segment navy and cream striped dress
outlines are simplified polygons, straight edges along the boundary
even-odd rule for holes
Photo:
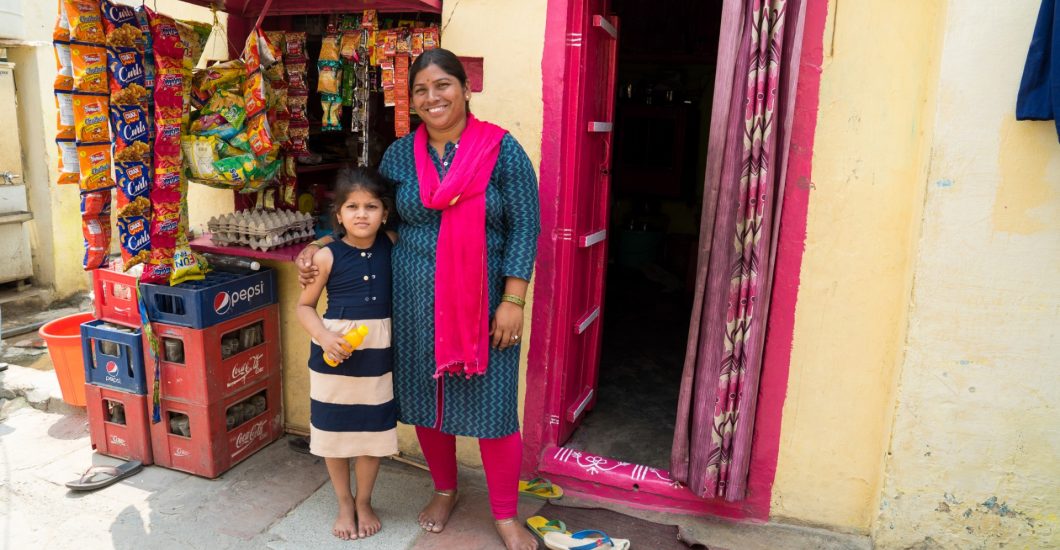
[[[314,340],[310,350],[311,454],[324,457],[386,456],[397,452],[397,406],[394,396],[392,373],[391,327],[391,256],[392,244],[385,234],[379,234],[370,249],[359,249],[339,239],[327,245],[335,259],[326,285],[328,306],[322,320],[327,329],[342,334],[359,325],[366,325],[369,331],[362,345],[335,368],[324,363],[322,348]]]

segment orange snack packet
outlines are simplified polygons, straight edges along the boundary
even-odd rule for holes
[[[107,77],[107,63],[105,47],[80,44],[71,44],[70,49],[73,72],[73,85],[75,90],[82,93],[109,93],[109,87]]]
[[[116,186],[111,175],[111,146],[110,142],[100,143],[77,146],[80,175],[80,189],[84,192],[101,190]]]
[[[103,44],[105,40],[104,28],[101,15],[100,4],[99,0],[63,0],[62,4],[70,29],[70,39],[91,44]]]
[[[85,144],[110,141],[109,100],[107,96],[103,96],[80,94],[73,94],[73,108],[75,136],[78,141]]]

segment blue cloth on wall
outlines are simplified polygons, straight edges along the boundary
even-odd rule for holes
[[[1057,5],[1060,0],[1043,0],[1037,20],[1030,45],[1017,99],[1016,114],[1017,120],[1056,120],[1058,140],[1060,140],[1060,65],[1060,10]]]

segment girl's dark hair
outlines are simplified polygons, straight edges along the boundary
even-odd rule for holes
[[[341,238],[345,236],[345,229],[338,220],[338,214],[341,207],[346,201],[351,192],[360,190],[370,193],[382,202],[391,218],[394,212],[394,206],[391,183],[374,169],[358,167],[340,169],[337,174],[333,190],[333,197],[330,209],[331,219],[335,238]],[[384,224],[385,227],[391,224]]]
[[[418,72],[426,68],[431,65],[436,65],[447,74],[456,78],[460,83],[462,87],[467,87],[467,77],[466,72],[462,64],[456,55],[452,52],[445,49],[440,48],[424,51],[415,61],[410,68],[409,75],[409,92],[411,97],[414,83]]]

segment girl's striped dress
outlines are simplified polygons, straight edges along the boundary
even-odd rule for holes
[[[310,450],[313,455],[335,458],[362,456],[386,456],[397,452],[397,404],[394,397],[392,376],[391,323],[391,242],[385,234],[379,234],[369,249],[358,249],[339,239],[327,245],[335,259],[326,285],[328,306],[323,318],[325,327],[341,334],[361,324],[366,325],[369,331],[362,345],[346,360],[333,368],[324,362],[322,348],[314,341],[311,346],[309,365],[310,371],[311,425]]]

